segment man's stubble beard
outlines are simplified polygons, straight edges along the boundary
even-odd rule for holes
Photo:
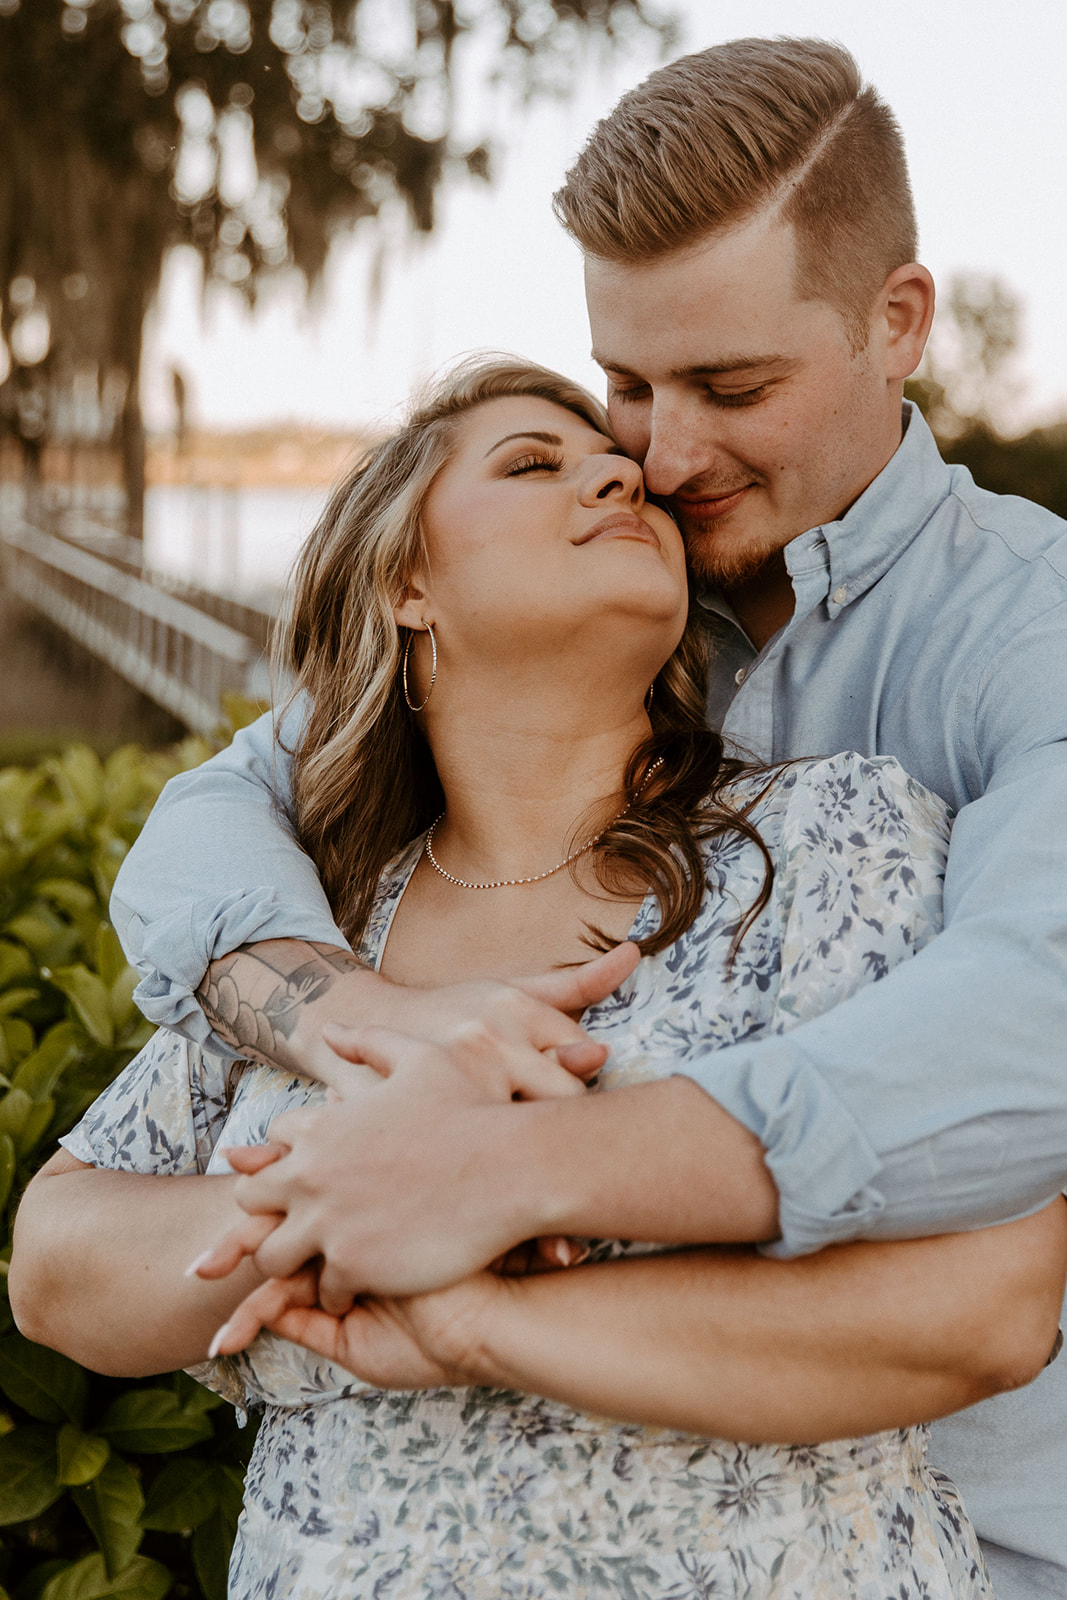
[[[690,573],[699,584],[716,586],[726,591],[747,586],[775,565],[774,558],[780,555],[780,545],[769,539],[765,542],[756,538],[733,546],[727,541],[717,541],[713,530],[690,532],[682,528]]]

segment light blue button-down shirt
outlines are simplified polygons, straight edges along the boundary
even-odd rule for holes
[[[881,474],[840,520],[800,535],[785,551],[797,603],[792,619],[757,655],[726,606],[709,596],[704,603],[718,648],[709,683],[710,716],[739,746],[770,760],[851,750],[892,756],[958,810],[946,882],[946,931],[919,956],[833,1011],[782,1036],[733,1047],[685,1069],[762,1140],[780,1192],[783,1255],[857,1237],[901,1237],[977,1226],[1031,1211],[1067,1185],[1067,525],[1029,502],[979,491],[964,468],[945,466],[922,417],[906,406],[904,442]],[[246,942],[280,936],[343,943],[310,863],[295,846],[284,820],[288,777],[264,719],[207,767],[171,782],[119,876],[112,910],[127,950],[145,979],[137,994],[147,1015],[205,1041],[208,1027],[191,993],[210,959]],[[936,1459],[957,1477],[976,1525],[991,1545],[991,1565],[1001,1600],[1067,1593],[1067,1360],[1061,1359],[1028,1390],[988,1402],[936,1428]]]

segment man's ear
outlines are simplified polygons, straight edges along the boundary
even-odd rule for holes
[[[933,319],[935,298],[934,282],[928,270],[918,263],[910,263],[896,269],[885,281],[879,306],[880,315],[883,319],[884,365],[886,379],[903,380],[910,376],[920,364]]]

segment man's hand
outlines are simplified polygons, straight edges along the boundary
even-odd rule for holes
[[[587,1006],[611,993],[631,973],[639,958],[636,946],[626,943],[579,967],[507,983],[483,981],[430,989],[414,989],[394,984],[363,966],[349,951],[283,939],[245,947],[213,962],[196,994],[216,1033],[249,1059],[330,1083],[335,1063],[322,1035],[328,1025],[385,1027],[450,1049],[477,1032],[507,1048],[525,1053],[530,1071],[536,1070],[535,1055],[553,1050],[560,1064],[582,1076],[596,1071],[605,1061],[605,1048],[591,1041],[575,1020]]]
[[[319,1287],[322,1308],[338,1315],[348,1310],[357,1294],[412,1295],[454,1284],[510,1251],[528,1236],[519,1207],[499,1203],[500,1174],[491,1156],[500,1143],[504,1119],[516,1114],[511,1101],[518,1075],[501,1069],[481,1034],[468,1041],[469,1065],[457,1066],[455,1053],[379,1029],[349,1032],[345,1049],[387,1077],[375,1086],[347,1079],[338,1068],[333,1099],[323,1106],[286,1113],[271,1124],[271,1149],[231,1154],[234,1166],[258,1170],[237,1180],[236,1199],[250,1215],[248,1229],[237,1229],[193,1268],[204,1278],[225,1275],[245,1253],[254,1251],[257,1267],[266,1277],[289,1278],[318,1256],[324,1258]],[[560,1082],[574,1082],[556,1066]]]
[[[203,1277],[225,1276],[249,1253],[266,1276],[288,1279],[314,1257],[325,1257],[319,1288],[325,1310],[343,1314],[358,1293],[412,1294],[446,1286],[508,1254],[527,1237],[514,1212],[491,1201],[485,1151],[495,1144],[497,1123],[488,1118],[517,1099],[553,1098],[583,1092],[578,1076],[517,1034],[470,1021],[452,1030],[449,1050],[379,1028],[326,1028],[334,1054],[318,1074],[333,1090],[334,1101],[325,1108],[289,1113],[271,1127],[272,1148],[232,1154],[232,1165],[245,1174],[236,1191],[250,1219],[189,1268]],[[533,997],[515,988],[509,993],[541,1005],[584,1007],[611,992],[636,965],[637,948],[628,943],[579,968],[528,981]],[[414,1008],[469,989],[505,986],[459,986],[451,991],[404,992]],[[551,1264],[562,1264],[567,1241],[551,1239],[539,1252]],[[387,1080],[377,1085],[353,1074],[351,1063],[367,1066]],[[588,1046],[587,1073],[602,1065],[603,1047]],[[457,1179],[467,1202],[457,1206],[449,1186]]]

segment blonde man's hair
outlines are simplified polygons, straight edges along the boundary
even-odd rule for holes
[[[797,249],[797,292],[802,298],[826,300],[841,313],[853,348],[866,347],[873,301],[891,271],[917,257],[917,232],[902,137],[894,115],[871,86],[864,86],[856,62],[843,46],[816,39],[739,39],[674,61],[631,91],[595,129],[554,200],[557,217],[589,256],[634,264],[683,249],[767,209],[794,226]]]

